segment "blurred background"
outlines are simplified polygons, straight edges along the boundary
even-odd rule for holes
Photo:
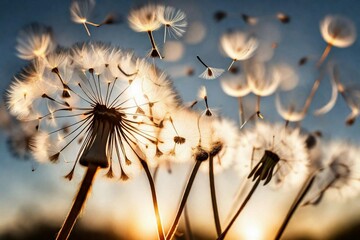
[[[337,0],[302,1],[270,0],[178,1],[172,0],[163,3],[183,10],[187,16],[188,26],[186,34],[180,39],[171,38],[163,45],[163,28],[153,33],[165,60],[156,62],[159,68],[165,70],[171,77],[184,102],[190,102],[197,98],[198,89],[203,85],[207,87],[210,106],[223,116],[239,122],[237,100],[227,95],[222,91],[219,80],[205,80],[197,77],[205,69],[196,59],[197,54],[208,64],[214,67],[227,68],[231,60],[223,54],[219,44],[220,35],[232,28],[256,33],[271,44],[276,44],[276,48],[263,49],[262,55],[256,57],[267,58],[276,63],[286,63],[296,70],[298,81],[293,83],[291,77],[288,84],[297,86],[296,91],[289,93],[293,100],[303,102],[310,90],[316,75],[315,63],[320,57],[326,45],[319,31],[319,23],[327,14],[339,14],[350,18],[359,29],[360,23],[358,12],[360,2],[353,0]],[[78,168],[71,183],[62,177],[72,168],[72,163],[61,162],[57,164],[37,164],[27,152],[19,151],[22,141],[9,137],[8,120],[19,133],[14,136],[26,136],[26,129],[6,114],[6,107],[2,106],[0,120],[0,197],[0,239],[53,239],[66,215],[83,174],[83,169]],[[99,22],[109,13],[114,13],[117,20],[115,24],[91,29],[91,38],[87,35],[83,27],[71,21],[69,10],[71,1],[39,0],[34,1],[18,0],[1,0],[0,6],[0,89],[4,97],[12,78],[27,63],[16,56],[16,36],[23,26],[33,22],[41,23],[51,26],[58,44],[67,47],[75,43],[89,40],[110,43],[125,49],[133,49],[138,56],[146,56],[150,46],[146,34],[133,32],[128,26],[127,15],[131,9],[149,1],[97,0],[91,20]],[[142,174],[126,182],[106,179],[105,172],[99,172],[85,209],[70,239],[156,239],[156,230],[150,193],[146,177]],[[291,222],[284,236],[289,239],[351,239],[355,236],[360,236],[360,202],[358,198],[348,199],[326,197],[321,205],[302,207]],[[229,234],[228,239],[271,239],[297,192],[298,187],[279,191],[267,188],[259,189]],[[341,139],[358,144],[360,139],[360,126],[358,120],[351,126],[345,126],[345,120],[350,111],[343,100],[339,98],[335,106],[328,114],[318,117],[308,115],[302,125],[308,132],[321,131],[325,139]],[[193,232],[198,239],[215,239],[215,229],[212,217],[210,194],[207,175],[204,171],[197,177],[187,204]],[[175,214],[182,191],[192,164],[174,165],[170,175],[165,168],[161,168],[156,182],[160,208],[164,224],[168,228]],[[241,181],[237,169],[229,169],[216,176],[220,217],[225,219]],[[333,48],[328,61],[335,60],[341,63],[352,77],[359,81],[360,41],[347,48]],[[268,122],[284,121],[276,111],[273,95],[262,99],[262,112]],[[325,83],[320,89],[311,107],[310,112],[326,103],[330,96],[331,87]],[[255,96],[246,96],[245,110],[253,109]],[[256,18],[259,23],[253,27],[244,21],[244,15]],[[277,17],[278,13],[287,14],[289,22],[283,23]],[[299,67],[299,60],[305,57],[309,61],[305,66]],[[283,102],[287,101],[284,94]]]

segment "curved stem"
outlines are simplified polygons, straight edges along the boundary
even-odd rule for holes
[[[248,202],[255,191],[260,182],[260,179],[262,178],[258,178],[257,180],[250,191],[240,207],[224,231],[217,239],[218,240],[223,240],[233,224]]]
[[[316,176],[317,175],[312,175],[305,183],[299,193],[289,210],[281,226],[276,235],[275,240],[279,240],[291,219],[296,210],[299,206],[302,201],[308,192],[311,188]]]
[[[156,193],[155,186],[153,179],[146,161],[142,160],[140,160],[141,163],[145,171],[150,186],[152,197],[154,210],[156,218],[157,224],[158,236],[160,240],[164,240],[165,238],[162,225],[161,219],[158,206],[157,197]]]
[[[91,186],[96,173],[98,168],[98,166],[93,164],[89,164],[87,168],[87,170],[80,187],[76,197],[71,208],[71,209],[66,218],[56,238],[56,240],[64,240],[68,239],[69,236],[78,217],[85,203],[87,197],[90,191]]]
[[[177,228],[181,215],[186,203],[188,197],[192,186],[196,175],[202,162],[203,161],[196,161],[188,181],[184,192],[175,218],[167,235],[166,234],[166,239],[169,240],[170,240],[173,238]]]
[[[211,196],[212,206],[215,224],[217,235],[217,237],[219,237],[222,231],[221,232],[221,227],[218,210],[216,195],[215,183],[214,178],[213,158],[213,157],[214,156],[210,155],[209,160],[209,176],[210,186]]]

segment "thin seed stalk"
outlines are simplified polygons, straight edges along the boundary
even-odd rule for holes
[[[89,165],[78,192],[71,208],[71,209],[66,218],[56,238],[56,240],[64,240],[68,239],[69,236],[81,211],[85,204],[86,199],[90,191],[93,181],[94,178],[98,169],[98,166],[93,164],[89,164]]]
[[[215,185],[214,176],[213,157],[214,156],[210,155],[209,160],[209,174],[210,188],[212,205],[213,213],[215,224],[217,235],[217,237],[219,237],[222,231],[221,230],[220,218],[219,217],[217,202]]]
[[[235,221],[245,207],[248,202],[252,196],[255,191],[261,180],[261,178],[258,178],[257,180],[250,191],[240,207],[225,229],[217,239],[218,240],[223,240],[233,224],[234,224]]]
[[[279,240],[282,236],[282,235],[291,219],[297,209],[304,198],[311,188],[315,179],[316,175],[314,174],[310,176],[304,184],[294,201],[287,214],[283,222],[276,235],[275,240]]]
[[[174,220],[166,237],[167,240],[171,240],[174,236],[182,213],[186,204],[186,202],[188,197],[195,178],[200,166],[202,162],[197,160],[194,166],[190,176],[189,178],[184,192],[180,203],[179,208],[176,215]]]
[[[243,104],[243,100],[241,96],[238,97],[239,113],[240,121],[240,125],[241,127],[244,123],[245,119],[244,107]]]
[[[188,210],[188,208],[186,204],[185,206],[184,212],[185,224],[185,230],[186,228],[185,236],[186,240],[193,240],[194,238],[192,232],[190,221]]]
[[[156,218],[157,226],[158,236],[160,240],[164,240],[165,238],[163,229],[160,215],[158,205],[157,197],[156,193],[155,186],[151,173],[147,164],[146,161],[142,160],[140,160],[141,163],[145,171],[150,186],[152,197],[153,205]]]
[[[323,63],[329,54],[332,48],[332,44],[328,43],[322,54],[322,55],[317,64],[318,69]]]

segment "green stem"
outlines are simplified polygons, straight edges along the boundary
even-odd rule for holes
[[[156,218],[157,224],[158,236],[160,240],[164,240],[165,238],[162,225],[161,219],[159,211],[157,197],[156,193],[155,186],[151,173],[147,164],[146,161],[142,160],[140,160],[141,163],[145,171],[150,186],[152,197],[154,210]]]
[[[96,173],[98,168],[98,166],[93,164],[89,164],[87,168],[87,170],[80,187],[72,206],[71,209],[66,218],[56,238],[56,240],[64,240],[68,239],[69,236],[82,209],[85,203],[87,197],[90,191],[91,186]]]
[[[255,191],[260,182],[261,179],[259,177],[257,180],[250,191],[240,207],[224,231],[217,239],[218,240],[223,240],[233,224],[248,202]]]
[[[170,240],[173,238],[177,228],[181,215],[186,203],[188,197],[192,186],[196,175],[202,162],[203,161],[196,161],[190,176],[184,192],[175,218],[167,235],[166,234],[166,239],[169,240]]]
[[[209,160],[209,174],[210,186],[211,196],[212,206],[215,224],[216,227],[217,237],[219,237],[222,231],[221,232],[221,227],[218,210],[217,203],[216,194],[215,183],[214,178],[213,157],[214,156],[210,155]]]
[[[316,175],[314,174],[307,180],[298,194],[298,195],[290,208],[281,226],[276,235],[275,240],[279,240],[291,219],[296,210],[299,206],[302,201],[308,192],[311,188],[315,179]]]

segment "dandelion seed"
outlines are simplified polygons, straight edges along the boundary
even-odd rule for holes
[[[258,46],[258,42],[255,37],[251,36],[246,33],[239,31],[235,31],[233,32],[229,32],[222,35],[220,39],[220,43],[222,48],[227,55],[229,57],[233,60],[229,67],[228,66],[228,70],[230,69],[234,62],[248,59],[253,56],[254,53]]]
[[[284,24],[288,24],[290,21],[290,16],[284,13],[280,12],[278,13],[277,13],[276,17],[280,22]]]
[[[243,125],[245,120],[245,116],[243,104],[243,100],[242,98],[247,95],[251,92],[251,90],[248,85],[247,80],[244,74],[238,74],[234,75],[229,75],[222,77],[220,82],[223,90],[227,95],[238,98],[239,107],[239,111],[240,125]]]
[[[243,21],[247,24],[252,25],[252,26],[257,24],[258,23],[258,19],[256,17],[250,16],[246,14],[242,14],[241,17]]]
[[[159,20],[158,16],[158,12],[159,6],[157,5],[150,4],[139,7],[141,8],[131,10],[128,16],[128,20],[130,28],[137,32],[147,32],[150,41],[152,46],[152,49],[148,55],[154,58],[159,58],[161,59],[162,57],[159,52],[153,36],[152,32],[160,28],[162,24]]]
[[[318,67],[324,62],[331,50],[332,46],[343,48],[348,47],[354,43],[356,38],[356,28],[353,22],[349,19],[345,17],[338,15],[327,15],[320,23],[320,30],[323,38],[328,44],[323,53],[318,63]]]
[[[255,95],[262,96],[268,96],[274,93],[277,89],[280,83],[281,77],[281,72],[277,66],[268,66],[262,63],[258,62],[253,62],[251,63],[247,63],[246,68],[248,84],[251,90]]]
[[[89,37],[91,34],[88,25],[96,27],[99,27],[103,25],[111,24],[115,22],[115,17],[113,14],[109,14],[101,23],[96,23],[89,21],[90,16],[95,6],[95,0],[72,0],[72,2],[70,8],[70,12],[72,21],[76,23],[81,24],[83,25]]]
[[[301,66],[305,65],[308,61],[308,57],[305,56],[305,57],[300,58],[298,62],[298,65]]]
[[[213,16],[213,17],[216,22],[220,22],[226,18],[227,17],[227,13],[225,11],[219,10],[220,11],[216,11]]]
[[[199,75],[199,78],[201,78],[209,80],[214,79],[220,76],[224,71],[224,69],[210,67],[203,62],[198,55],[197,58],[200,62],[206,69],[203,73]]]
[[[251,90],[248,85],[247,80],[244,74],[237,74],[235,75],[229,75],[225,76],[220,79],[221,86],[224,92],[228,95],[234,97],[243,97],[250,93],[252,91]]]
[[[281,117],[287,121],[291,122],[295,122],[302,121],[305,117],[305,113],[304,115],[303,111],[295,111],[294,106],[291,106],[287,109],[285,108],[281,102],[279,94],[276,94],[276,98],[275,103],[276,109],[278,113]]]
[[[18,52],[17,54],[19,58],[27,60],[31,60],[37,58],[43,58],[50,52],[55,49],[56,45],[53,37],[52,28],[37,23],[33,23],[23,28],[20,32],[17,38],[17,42],[16,49]]]
[[[246,68],[247,76],[248,83],[249,87],[254,94],[257,95],[257,102],[255,112],[260,112],[260,105],[261,97],[268,96],[274,93],[277,89],[280,83],[280,79],[281,74],[277,66],[267,66],[263,63],[259,62],[247,62]]]
[[[166,41],[166,36],[168,31],[169,36],[177,37],[181,37],[185,33],[185,29],[187,25],[186,17],[185,13],[180,10],[176,10],[174,7],[168,6],[164,7],[166,6],[159,5],[158,7],[158,11],[157,15],[158,19],[164,26],[164,44]]]

